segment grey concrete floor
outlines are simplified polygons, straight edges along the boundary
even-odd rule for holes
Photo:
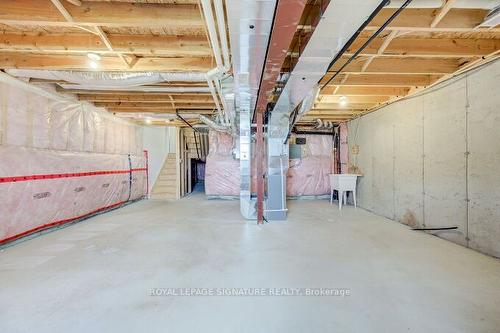
[[[500,261],[427,234],[415,232],[402,225],[350,206],[340,211],[326,201],[289,201],[290,214],[287,222],[276,222],[262,226],[240,219],[238,202],[208,200],[198,194],[176,202],[143,201],[5,249],[0,254],[0,332],[302,332],[500,332]],[[351,296],[150,296],[150,288],[349,288]]]

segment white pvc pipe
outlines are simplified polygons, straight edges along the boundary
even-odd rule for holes
[[[209,35],[217,66],[217,67],[207,73],[207,82],[218,111],[220,116],[224,123],[228,124],[229,122],[228,116],[226,113],[226,103],[216,79],[221,75],[221,71],[226,73],[230,68],[230,63],[229,50],[226,35],[226,31],[224,13],[222,2],[221,0],[215,0],[215,6],[218,28],[220,34],[220,38],[222,46],[222,52],[224,57],[224,61],[222,60],[221,49],[219,46],[219,40],[215,26],[215,22],[212,10],[212,5],[211,0],[201,0],[202,7],[206,22]],[[219,96],[221,101],[224,112],[222,110],[217,95]]]
[[[221,43],[222,53],[224,59],[224,63],[223,70],[225,73],[229,71],[231,67],[230,60],[230,55],[227,38],[225,19],[225,15],[223,7],[222,0],[214,0],[218,27],[219,34]]]
[[[228,109],[227,108],[226,102],[222,93],[219,83],[214,81],[215,88],[217,92],[221,99],[222,107],[224,111],[223,112],[223,120],[226,125],[227,125],[230,123],[229,118],[227,112]]]
[[[207,83],[209,87],[209,90],[211,94],[217,109],[219,114],[222,116],[222,111],[220,107],[220,106],[215,89],[213,79],[207,73]]]
[[[212,11],[212,6],[210,0],[201,0],[202,8],[205,18],[210,40],[214,54],[216,62],[218,68],[223,68],[223,66],[221,54],[218,40],[218,36],[215,27],[215,23]]]
[[[217,80],[221,74],[219,68],[215,68],[211,70],[206,74],[208,86],[213,90],[212,95],[215,103],[219,112],[220,117],[225,124],[226,125],[230,125],[230,121],[229,116],[227,112],[227,104],[223,94]],[[222,111],[219,103],[217,98],[217,94],[219,96],[222,104],[223,111]]]

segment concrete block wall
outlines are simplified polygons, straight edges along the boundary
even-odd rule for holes
[[[500,60],[429,89],[428,93],[395,103],[355,120],[349,122],[349,146],[359,145],[359,155],[350,155],[350,163],[359,165],[364,175],[358,182],[358,202],[360,206],[375,213],[412,226],[439,227],[458,226],[457,230],[435,232],[437,236],[496,257],[500,256]]]

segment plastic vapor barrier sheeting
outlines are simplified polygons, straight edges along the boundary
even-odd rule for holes
[[[76,102],[72,104],[57,102],[11,86],[0,83],[0,245],[7,242],[44,229],[74,221],[102,211],[117,207],[129,201],[144,197],[147,193],[147,160],[142,149],[142,128],[126,121],[117,118],[89,104]]]
[[[287,196],[312,196],[329,194],[330,190],[329,175],[331,173],[332,163],[333,140],[331,136],[317,135],[301,135],[297,137],[306,138],[306,145],[299,145],[301,152],[301,158],[291,159],[287,177]],[[235,196],[239,195],[240,180],[239,161],[234,159],[231,152],[233,145],[233,141],[230,135],[214,131],[210,131],[209,136],[209,141],[210,149],[207,157],[205,179],[205,190],[207,195],[216,196]],[[256,179],[255,174],[255,163],[252,163],[252,188],[255,188]],[[295,136],[292,137],[290,142],[295,142]],[[253,158],[251,162],[256,162]]]
[[[332,136],[318,135],[300,135],[296,137],[306,138],[306,144],[299,146],[301,150],[301,159],[291,159],[287,177],[287,196],[308,196],[329,194],[330,190],[329,174],[331,173],[332,163],[333,140]],[[292,136],[292,142],[294,141]]]
[[[218,196],[239,196],[240,186],[240,165],[238,160],[234,159],[232,155],[233,141],[231,135],[224,133],[211,130],[209,133],[209,153],[206,159],[205,172],[205,191],[207,195]]]

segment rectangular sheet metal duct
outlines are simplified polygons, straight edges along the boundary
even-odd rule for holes
[[[349,39],[377,7],[381,3],[380,0],[331,0],[321,19],[284,88],[271,115],[268,127],[268,188],[267,211],[266,218],[274,220],[281,220],[286,219],[286,176],[289,164],[288,143],[285,143],[289,128],[291,113],[315,87],[317,83],[326,72],[331,61]]]
[[[269,38],[276,4],[275,0],[262,1],[246,0],[227,0],[226,4],[228,12],[228,21],[233,63],[234,77],[234,99],[236,114],[238,118],[236,122],[239,126],[239,135],[238,140],[240,164],[240,206],[242,215],[248,219],[256,219],[256,201],[251,198],[251,162],[252,158],[251,129],[251,120],[256,102]]]
[[[277,4],[272,30],[271,38],[268,45],[267,53],[259,90],[257,104],[255,109],[257,126],[255,147],[257,191],[257,215],[258,223],[262,223],[264,214],[263,208],[264,194],[264,184],[263,163],[265,148],[265,144],[263,136],[263,115],[268,103],[268,97],[272,92],[277,81],[288,49],[295,34],[307,1],[305,0],[281,0]]]

